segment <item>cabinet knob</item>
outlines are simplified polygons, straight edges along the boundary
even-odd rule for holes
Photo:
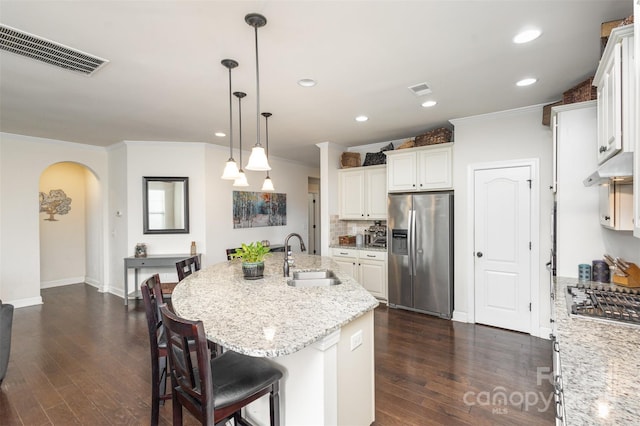
[[[476,256],[479,258],[483,257],[483,253],[481,252],[477,252]]]
[[[412,187],[415,187],[417,185],[413,184],[412,183]]]
[[[600,146],[599,149],[599,153],[603,153],[607,151],[607,150],[606,146]]]
[[[602,218],[606,221],[609,221],[610,220],[610,216],[605,216]]]

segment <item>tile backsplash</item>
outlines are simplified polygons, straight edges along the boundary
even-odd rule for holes
[[[345,235],[355,235],[359,233],[364,233],[370,226],[374,225],[374,221],[340,220],[338,219],[339,215],[330,215],[330,244],[335,245],[339,244],[338,237]],[[386,221],[382,221],[382,225],[386,225]]]

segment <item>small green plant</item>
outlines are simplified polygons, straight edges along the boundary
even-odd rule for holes
[[[260,262],[264,261],[264,258],[269,255],[270,248],[262,245],[262,243],[258,241],[250,243],[249,245],[243,243],[241,248],[236,249],[236,253],[233,253],[229,256],[233,259],[242,259],[243,262],[247,262],[251,263]]]

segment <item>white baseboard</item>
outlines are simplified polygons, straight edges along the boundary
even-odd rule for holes
[[[41,282],[40,287],[42,289],[52,288],[55,287],[64,286],[72,284],[85,283],[85,279],[84,275],[79,277],[73,277],[56,280],[50,281],[45,281]]]
[[[39,296],[37,297],[29,298],[13,300],[14,301],[9,301],[3,300],[2,304],[3,303],[5,303],[10,304],[14,306],[14,308],[19,308],[31,306],[39,305],[43,304],[42,298]]]
[[[452,320],[455,321],[467,323],[468,322],[468,314],[465,312],[455,311],[455,309],[452,316]]]

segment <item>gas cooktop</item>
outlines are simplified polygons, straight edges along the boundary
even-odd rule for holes
[[[623,289],[607,286],[579,285],[567,287],[567,298],[566,296],[568,310],[572,315],[584,316],[593,318],[640,325],[640,295],[637,290],[629,289]]]

